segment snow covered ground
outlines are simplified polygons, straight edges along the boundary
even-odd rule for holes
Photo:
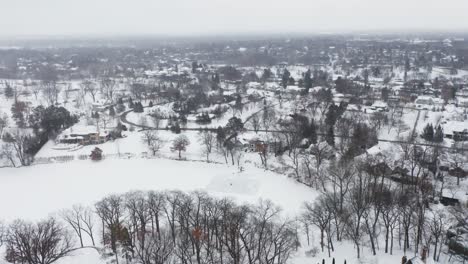
[[[0,206],[4,220],[11,220],[16,218],[35,219],[41,219],[52,213],[79,203],[90,205],[108,194],[126,192],[132,190],[180,190],[185,191],[204,190],[213,195],[233,197],[240,202],[255,202],[259,199],[269,199],[281,206],[287,215],[296,215],[304,201],[313,201],[317,194],[308,187],[293,181],[281,175],[259,169],[252,166],[247,166],[244,172],[239,172],[237,168],[219,164],[161,159],[136,159],[111,159],[98,162],[84,161],[31,166],[17,169],[7,168],[0,170],[0,184],[2,188],[0,195]]]
[[[109,159],[98,162],[86,161],[41,165],[21,168],[9,168],[0,170],[0,206],[3,220],[10,221],[17,218],[36,220],[55,214],[62,209],[69,208],[75,204],[92,205],[107,194],[122,193],[132,190],[175,190],[190,191],[201,190],[218,197],[230,197],[241,203],[254,203],[261,199],[269,199],[284,209],[283,216],[293,218],[298,215],[304,201],[313,201],[317,195],[315,191],[282,175],[260,169],[248,164],[242,173],[236,167],[220,164],[160,159],[148,159],[135,158],[131,159]],[[319,263],[324,258],[329,264],[334,257],[337,263],[344,263],[345,258],[349,264],[358,263],[377,263],[384,264],[399,263],[403,253],[396,249],[393,256],[381,254],[372,256],[369,248],[364,248],[362,258],[358,261],[355,257],[355,250],[350,242],[339,243],[335,245],[337,253],[332,253],[332,258],[328,258],[326,253],[319,253],[314,257],[307,256],[305,252],[319,245],[319,233],[313,231],[309,247],[303,238],[302,246],[290,262],[294,264]],[[73,256],[60,260],[61,264],[75,264],[82,263],[97,264],[106,263],[94,249],[83,249],[74,252]]]

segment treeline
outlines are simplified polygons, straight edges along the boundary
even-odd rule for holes
[[[146,264],[181,263],[248,263],[285,264],[299,245],[297,229],[293,222],[282,218],[280,208],[268,201],[261,201],[254,205],[239,205],[230,199],[218,199],[201,192],[185,193],[177,191],[165,192],[148,192],[136,191],[118,195],[110,195],[97,202],[93,208],[78,206],[62,211],[59,218],[50,218],[35,224],[17,220],[5,228],[2,237],[7,249],[5,259],[11,263],[50,264],[67,255],[76,248],[69,231],[73,232],[79,243],[78,247],[94,247],[100,240],[104,248],[103,254],[117,263],[122,261]]]

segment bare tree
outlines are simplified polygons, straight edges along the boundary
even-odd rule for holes
[[[116,82],[114,79],[108,78],[102,78],[100,82],[102,92],[103,92],[106,97],[109,101],[113,102],[115,94],[115,92],[117,87]]]
[[[324,248],[325,244],[324,239],[325,238],[324,234],[329,230],[328,225],[330,224],[332,216],[326,205],[323,197],[318,199],[314,204],[306,202],[304,205],[304,209],[303,216],[306,221],[311,225],[317,226],[320,230],[320,243],[322,252],[324,252]]]
[[[163,141],[159,136],[157,132],[158,131],[149,130],[145,130],[142,136],[142,141],[146,144],[148,148],[152,153],[153,156],[155,156],[157,152],[161,149],[163,145]]]
[[[8,232],[5,241],[7,248],[6,257],[7,261],[15,263],[18,262],[32,264],[51,264],[68,255],[74,250],[71,236],[67,233],[65,228],[58,223],[53,217],[35,224],[29,223],[18,220],[16,221],[8,227]]]
[[[147,230],[147,225],[151,220],[151,212],[149,209],[149,205],[147,197],[147,194],[140,191],[133,191],[135,192],[130,192],[125,195],[125,206],[127,213],[127,222],[130,223],[126,225],[130,227],[130,233],[133,234],[133,238],[134,244],[137,240],[140,251],[140,259],[146,259],[145,252],[145,246]]]
[[[369,190],[369,178],[366,174],[361,171],[359,171],[356,178],[353,183],[347,202],[346,219],[346,226],[345,230],[348,236],[354,243],[356,247],[357,254],[357,258],[360,258],[361,254],[362,240],[363,233],[362,228],[364,224],[365,216],[371,205],[371,198]]]
[[[83,207],[80,216],[82,224],[81,227],[83,232],[84,232],[88,235],[91,240],[93,246],[95,246],[94,231],[94,222],[95,224],[94,214],[90,207],[85,207],[84,209]]]
[[[74,205],[71,209],[64,210],[61,212],[61,216],[66,223],[73,229],[77,236],[80,242],[80,247],[84,247],[83,241],[82,230],[82,219],[81,221],[82,215],[82,207],[78,205]]]
[[[3,143],[0,149],[0,158],[4,158],[10,162],[11,166],[16,167],[16,164],[15,159],[16,161],[15,155],[15,151],[13,147],[13,144],[9,143],[5,143],[4,145]]]
[[[116,195],[111,195],[104,198],[100,201],[95,204],[96,211],[102,222],[103,238],[104,244],[109,244],[111,248],[115,255],[118,264],[117,247],[117,243],[120,239],[124,231],[122,225],[124,214],[123,197]],[[106,237],[106,229],[108,234]]]
[[[440,252],[444,243],[444,237],[446,233],[448,227],[450,223],[448,215],[444,212],[436,209],[436,210],[432,211],[429,220],[426,224],[430,234],[434,240],[433,245],[434,243],[433,260],[435,261],[439,261]]]
[[[203,148],[203,154],[207,155],[206,156],[206,160],[209,161],[209,156],[212,152],[213,147],[216,143],[216,138],[214,134],[212,132],[208,131],[203,131],[199,133],[199,141],[201,144]]]
[[[98,91],[96,88],[95,83],[89,80],[85,80],[80,84],[83,98],[88,93],[90,94],[93,100],[94,103],[96,99],[96,95]]]
[[[385,229],[385,253],[393,254],[394,230],[398,222],[398,217],[399,213],[395,201],[396,197],[395,190],[390,189],[387,191],[382,193],[382,198],[384,202],[382,208],[382,214],[381,219],[384,225]],[[390,239],[390,244],[389,242]]]
[[[171,148],[171,151],[178,152],[178,156],[180,160],[181,158],[181,153],[182,151],[186,151],[187,146],[190,145],[190,142],[188,138],[184,135],[181,135],[179,136],[173,140]]]
[[[160,127],[162,118],[160,114],[160,113],[157,112],[159,111],[154,111],[151,115],[151,119],[155,129],[158,130]]]
[[[41,87],[44,99],[45,99],[49,106],[50,105],[55,105],[58,101],[58,97],[60,92],[60,88],[57,83],[55,79],[51,79],[49,80],[45,80],[41,82]]]
[[[148,194],[148,208],[150,212],[151,216],[151,225],[152,233],[154,236],[156,232],[159,236],[161,232],[160,229],[161,228],[160,223],[160,218],[162,214],[163,210],[165,206],[165,196],[162,194],[157,192],[151,191]]]
[[[274,109],[275,108],[270,108],[267,106],[265,106],[263,112],[262,121],[264,129],[268,132],[271,128],[274,128],[278,120],[277,121],[276,113]]]
[[[7,127],[9,122],[8,122],[9,120],[7,114],[4,114],[0,116],[0,137],[2,136],[4,128],[6,128]]]
[[[6,234],[7,236],[7,231],[6,227],[2,221],[0,221],[0,247],[2,247],[5,240]]]
[[[18,129],[13,133],[7,133],[3,136],[3,140],[6,144],[12,147],[6,147],[2,148],[2,152],[12,163],[14,166],[14,159],[16,158],[20,161],[21,165],[26,166],[30,165],[31,161],[31,156],[27,153],[31,138],[27,135]],[[13,152],[12,150],[14,150],[15,157],[12,156]]]
[[[256,113],[252,115],[249,121],[250,125],[254,131],[255,133],[259,133],[258,132],[260,128],[261,123],[259,115]]]
[[[169,234],[166,230],[161,230],[161,235],[157,236],[150,234],[145,234],[145,240],[146,242],[144,246],[139,245],[140,240],[136,240],[136,253],[142,264],[159,264],[172,263],[172,257],[173,259],[175,245]]]

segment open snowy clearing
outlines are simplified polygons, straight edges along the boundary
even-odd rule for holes
[[[239,173],[237,168],[224,165],[159,159],[130,159],[128,160],[105,160],[100,162],[82,161],[76,161],[68,163],[41,165],[17,169],[9,168],[0,170],[0,207],[3,220],[11,220],[15,218],[38,219],[46,217],[48,213],[52,213],[79,203],[86,205],[91,205],[108,194],[126,192],[132,190],[176,190],[189,191],[202,190],[216,196],[226,196],[235,198],[238,202],[257,202],[259,198],[271,200],[283,208],[288,215],[295,215],[300,209],[303,201],[311,201],[316,197],[316,193],[309,188],[280,175],[253,167],[247,167],[244,172]]]

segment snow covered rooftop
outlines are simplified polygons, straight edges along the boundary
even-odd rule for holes
[[[443,125],[443,129],[445,134],[452,134],[455,132],[459,132],[468,131],[468,122],[456,121],[448,121],[447,123]]]

